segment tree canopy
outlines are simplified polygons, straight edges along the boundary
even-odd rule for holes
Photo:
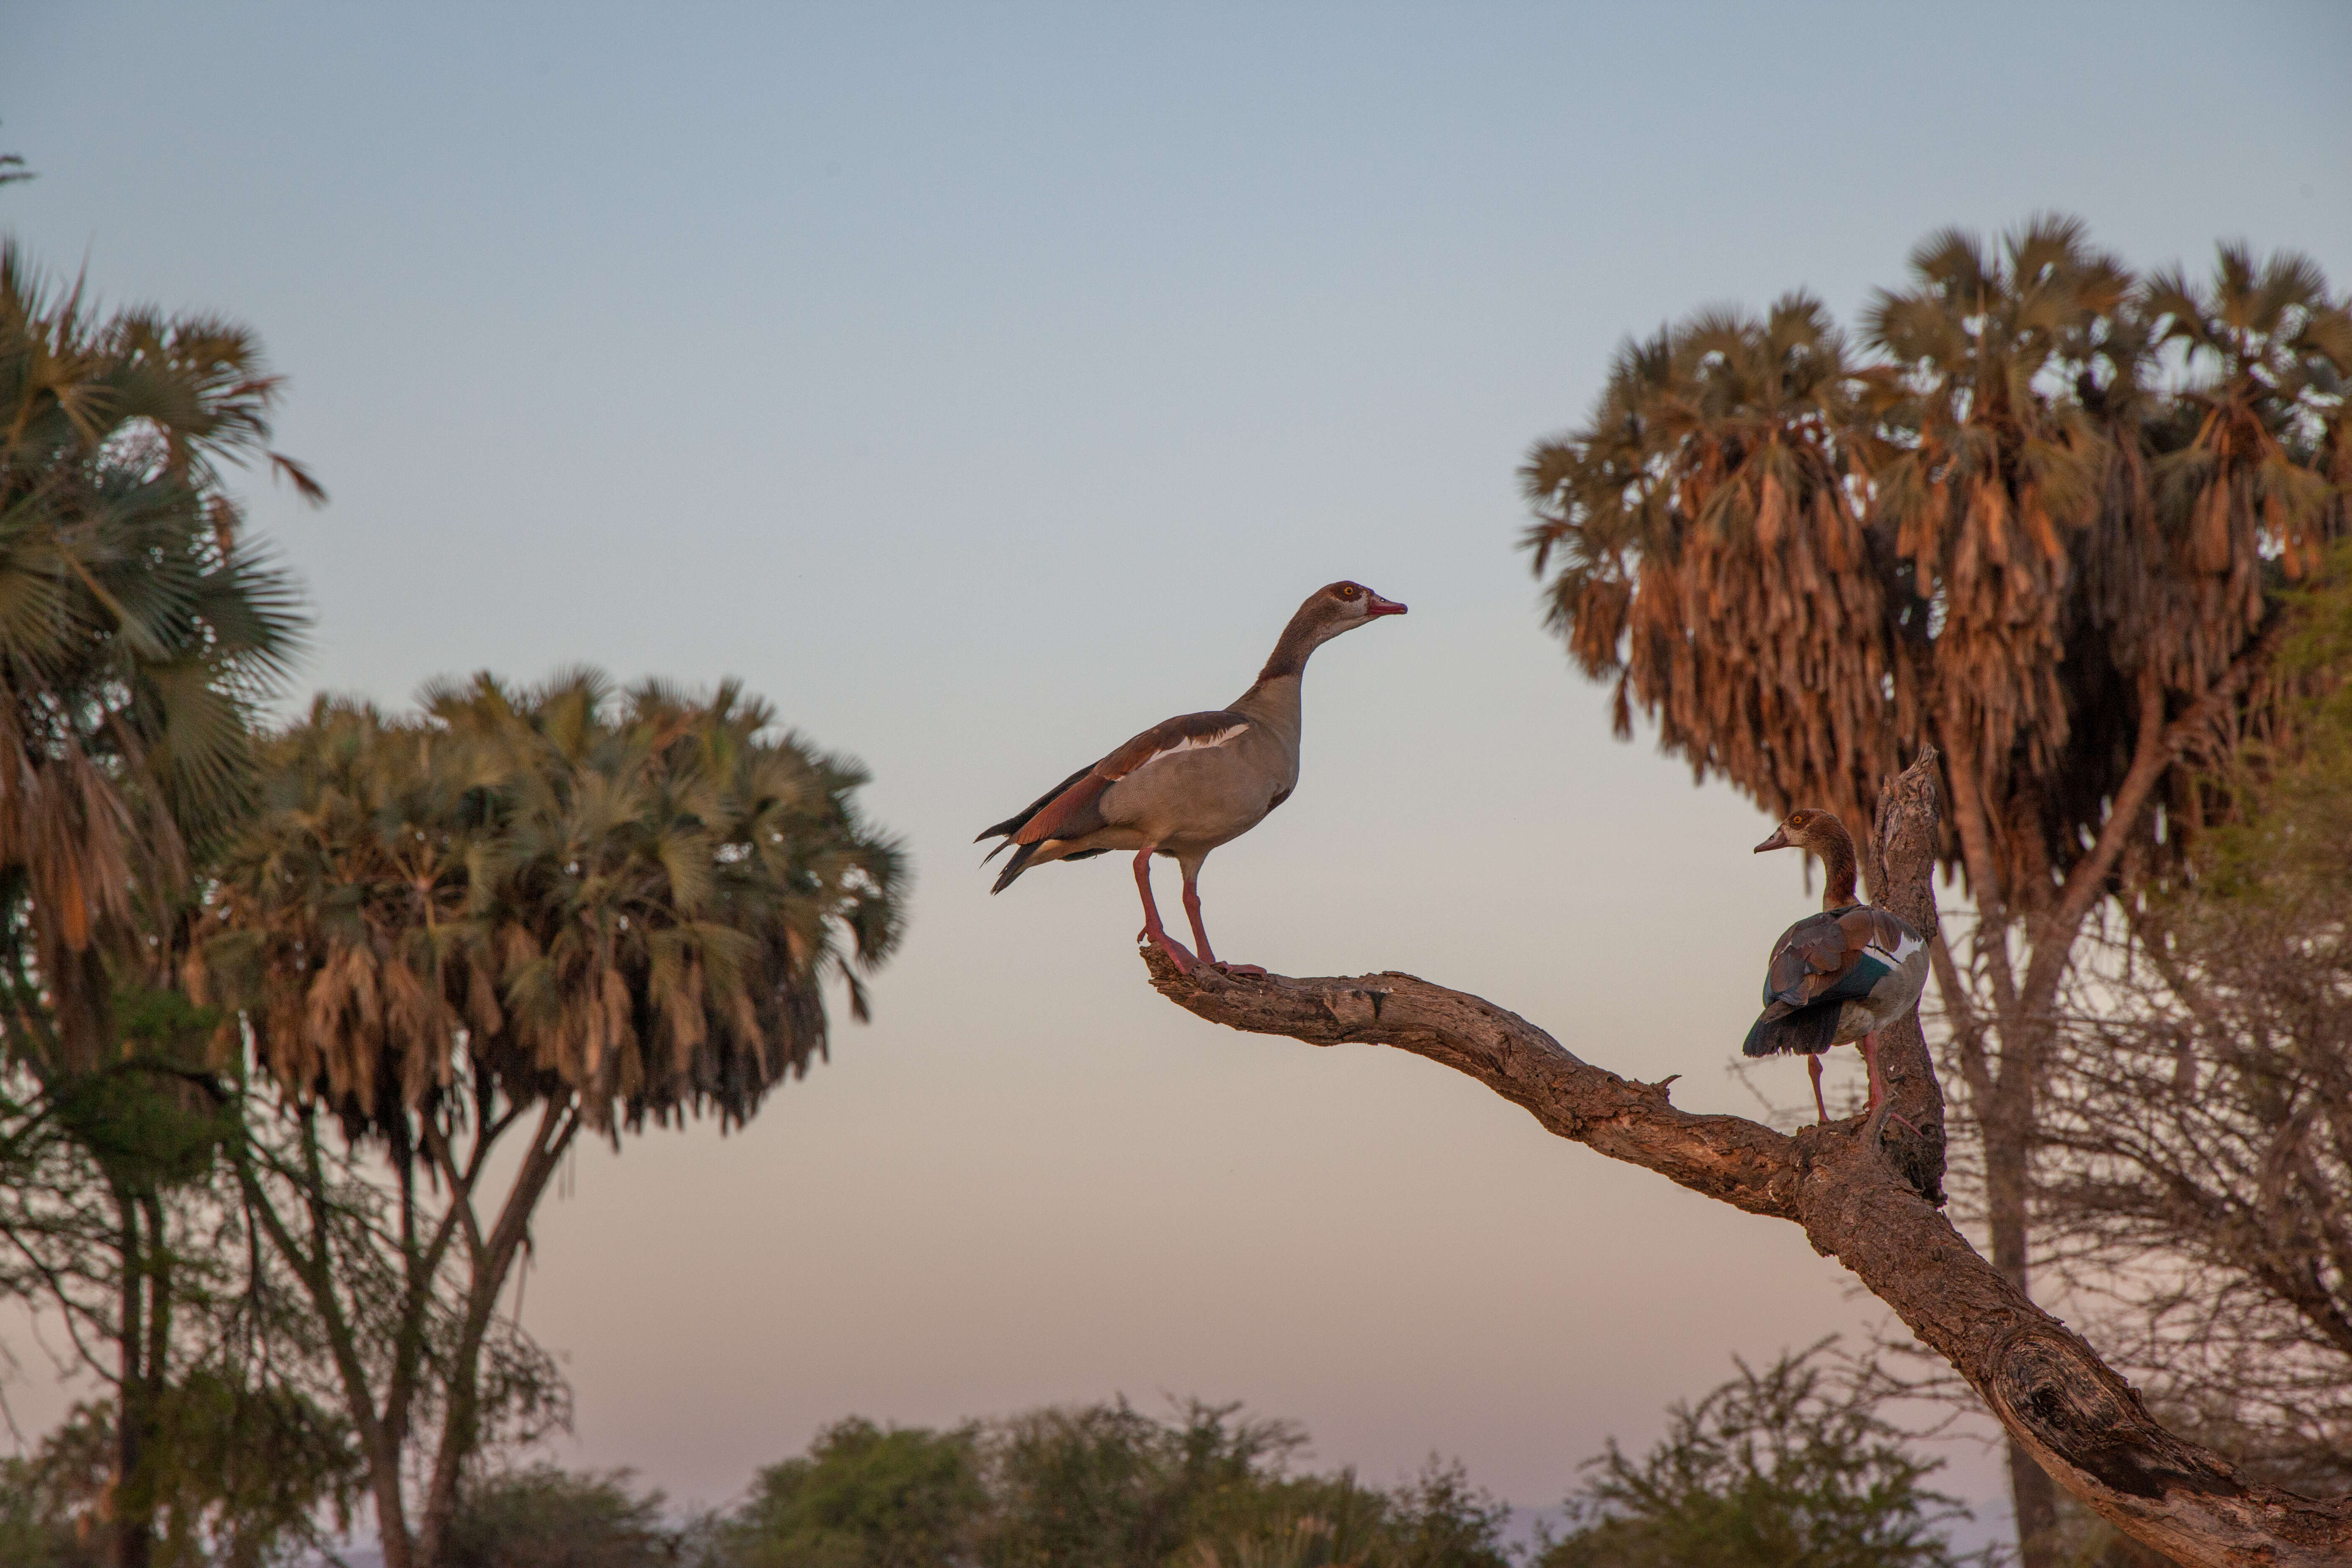
[[[1940,1528],[1968,1516],[1958,1500],[1925,1484],[1941,1466],[1880,1411],[1892,1390],[1875,1380],[1874,1369],[1838,1363],[1825,1342],[1801,1353],[1784,1353],[1761,1372],[1739,1362],[1738,1374],[1693,1403],[1677,1403],[1669,1412],[1668,1430],[1646,1455],[1631,1458],[1612,1439],[1603,1454],[1587,1463],[1593,1479],[1569,1503],[1573,1530],[1541,1553],[1537,1568],[1769,1568],[1801,1563],[1809,1568],[1949,1568],[1960,1561]]]
[[[1638,705],[1699,774],[1722,774],[1775,815],[1809,803],[1865,824],[1877,784],[1929,738],[1946,752],[1954,789],[1981,801],[1982,846],[1963,852],[1969,816],[1957,812],[1945,856],[1983,901],[2043,904],[2095,844],[2150,721],[2161,728],[2210,695],[2252,644],[2279,587],[2306,574],[2347,525],[2340,486],[2352,476],[2342,394],[2352,365],[2352,321],[2307,258],[2223,247],[2207,285],[2173,270],[2138,280],[2071,219],[2039,218],[1993,246],[1957,230],[1932,235],[1911,256],[1912,284],[1874,298],[1858,353],[1817,299],[1794,292],[1760,316],[1713,309],[1622,348],[1586,423],[1534,448],[1521,474],[1538,517],[1525,539],[1549,587],[1551,624],[1585,673],[1614,682],[1621,733]],[[2138,841],[2148,854],[2173,854],[2184,836],[2147,828]],[[2184,824],[2202,815],[2179,779],[2167,803]]]
[[[307,720],[269,742],[268,807],[220,858],[194,988],[241,1009],[261,1062],[290,1095],[317,1100],[403,1154],[421,1144],[423,1122],[457,1081],[462,1053],[474,1093],[519,1104],[573,1097],[597,1131],[709,1110],[734,1122],[827,1047],[824,982],[841,980],[856,1016],[866,1016],[863,974],[887,958],[900,933],[905,880],[900,851],[862,823],[852,798],[865,773],[774,729],[773,712],[730,684],[701,698],[654,682],[617,693],[603,676],[583,669],[520,690],[488,678],[430,689],[418,716],[390,718],[369,705],[320,699]]]
[[[2291,742],[2297,684],[2277,667],[2285,595],[2347,531],[2352,459],[2344,392],[2352,365],[2352,317],[2308,258],[2222,245],[2207,283],[2175,268],[2139,278],[2067,217],[2040,216],[1993,243],[1955,229],[1931,234],[1911,255],[1907,285],[1873,297],[1857,352],[1815,298],[1792,292],[1764,315],[1710,309],[1622,349],[1588,421],[1532,450],[1521,476],[1537,519],[1523,538],[1548,588],[1549,624],[1586,675],[1613,682],[1621,736],[1639,706],[1698,777],[1722,776],[1776,816],[1801,805],[1835,810],[1863,842],[1878,782],[1921,755],[1939,759],[1939,862],[1966,881],[1975,922],[1964,947],[1927,931],[1942,1016],[1983,1160],[1977,1168],[1994,1265],[2028,1288],[2032,1142],[2046,1076],[2055,1064],[2057,1005],[2084,924],[2112,900],[2137,900],[2183,874],[2195,843],[2235,808],[2217,777],[2240,750]],[[2027,1568],[2053,1563],[2056,1494],[2031,1455],[2011,1450],[2012,1485]],[[1944,1101],[1917,1127],[1916,1169],[1943,1170]]]

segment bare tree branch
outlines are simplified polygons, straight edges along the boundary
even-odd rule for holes
[[[2068,1490],[2128,1534],[2189,1565],[2337,1565],[2352,1555],[2352,1498],[2323,1502],[2245,1479],[2221,1457],[2179,1439],[2152,1418],[2136,1392],[2065,1325],[2041,1310],[1970,1246],[1928,1197],[1940,1187],[1942,1100],[1915,1023],[1888,1043],[1889,1106],[1929,1135],[1891,1142],[1887,1112],[1783,1135],[1738,1117],[1685,1113],[1669,1104],[1667,1084],[1642,1085],[1580,1060],[1532,1024],[1493,1004],[1395,972],[1333,978],[1233,978],[1202,967],[1187,977],[1154,950],[1144,952],[1152,983],[1166,997],[1206,1020],[1326,1046],[1352,1041],[1397,1047],[1465,1073],[1528,1111],[1549,1131],[1749,1212],[1793,1220],[1818,1253],[1837,1258],[1971,1384],[2016,1442]],[[1887,905],[1923,929],[1933,929],[1934,757],[1929,752],[1882,793],[1878,825]]]

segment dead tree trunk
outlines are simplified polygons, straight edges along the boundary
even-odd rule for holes
[[[1391,971],[1349,978],[1229,977],[1202,967],[1183,977],[1154,949],[1143,954],[1157,989],[1210,1022],[1321,1045],[1358,1042],[1398,1047],[1467,1074],[1530,1112],[1547,1129],[1746,1211],[1797,1222],[1818,1254],[1836,1258],[1974,1387],[2011,1436],[2063,1488],[2130,1536],[2189,1565],[2329,1565],[2352,1562],[2352,1498],[2321,1501],[2246,1480],[2221,1457],[2179,1439],[2152,1420],[2137,1393],[2076,1335],[2039,1308],[1970,1246],[1941,1213],[1944,1101],[1915,1016],[1883,1037],[1880,1060],[1890,1093],[1877,1115],[1782,1134],[1738,1116],[1687,1114],[1670,1105],[1667,1082],[1640,1084],[1580,1060],[1537,1026],[1486,1001]],[[1931,749],[1881,792],[1873,868],[1877,899],[1921,930],[1933,930],[1934,755]]]

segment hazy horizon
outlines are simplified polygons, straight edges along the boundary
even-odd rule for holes
[[[1541,624],[1515,469],[1530,443],[1583,416],[1618,342],[1700,306],[1812,289],[1848,325],[1927,233],[2071,211],[2131,265],[2207,267],[2216,239],[2304,249],[2352,287],[2352,10],[1978,6],[1964,25],[1856,6],[1097,11],[1082,7],[719,10],[43,6],[13,10],[0,53],[0,142],[39,175],[0,193],[0,228],[109,301],[218,311],[254,326],[289,380],[277,437],[332,494],[319,511],[253,477],[253,519],[310,587],[319,626],[298,685],[404,704],[426,678],[487,668],[524,681],[584,660],[623,678],[742,679],[800,731],[872,767],[865,805],[913,854],[912,930],[861,1027],[835,1007],[833,1057],[731,1137],[708,1125],[581,1151],[539,1222],[525,1321],[566,1360],[579,1410],[562,1463],[633,1467],[681,1501],[719,1502],[839,1415],[932,1425],[1054,1402],[1195,1394],[1305,1422],[1318,1462],[1391,1480],[1438,1450],[1517,1504],[1553,1502],[1611,1433],[1634,1447],[1732,1366],[1882,1318],[1802,1237],[1559,1141],[1466,1079],[1396,1052],[1243,1037],[1181,1014],[1145,984],[1123,862],[1047,867],[992,900],[971,835],[1147,723],[1237,694],[1307,591],[1349,575],[1412,606],[1315,657],[1297,798],[1209,862],[1202,885],[1220,954],[1298,974],[1402,968],[1523,1013],[1588,1060],[1675,1087],[1684,1107],[1758,1112],[1732,1067],[1771,937],[1811,902],[1794,857],[1753,856],[1761,814],[1608,724],[1608,692],[1580,679]],[[18,1422],[34,1434],[62,1406],[39,1352],[12,1327]],[[1961,1453],[1956,1488],[2000,1510],[1998,1465]],[[1799,1064],[1756,1074],[1780,1105],[1807,1098]]]

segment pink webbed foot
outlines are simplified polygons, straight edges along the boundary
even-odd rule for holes
[[[1200,961],[1183,945],[1163,931],[1155,934],[1148,930],[1138,933],[1137,942],[1139,946],[1149,944],[1157,946],[1176,966],[1180,973],[1190,976],[1200,964]]]

